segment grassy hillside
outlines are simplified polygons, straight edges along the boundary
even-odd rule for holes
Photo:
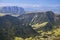
[[[24,39],[19,37],[15,37],[15,40],[60,40],[60,28],[56,28],[58,29],[54,29],[51,31],[45,32],[41,31],[40,35],[41,34],[40,38],[39,36],[37,36],[33,38],[32,37]]]
[[[1,33],[0,36],[1,37],[1,34],[3,35],[4,38],[6,37],[6,40],[8,38],[9,39],[10,36],[11,38],[14,37],[14,40],[60,40],[60,25],[57,26],[57,24],[60,24],[60,16],[58,16],[59,17],[59,20],[57,18],[56,25],[52,25],[51,27],[53,27],[54,28],[49,31],[48,29],[49,29],[51,24],[55,23],[53,22],[54,20],[52,20],[51,16],[48,18],[48,22],[47,22],[44,20],[43,16],[40,16],[40,15],[37,18],[36,15],[33,18],[32,17],[30,18],[30,16],[33,16],[35,14],[31,15],[29,14],[28,16],[25,16],[26,19],[22,19],[20,18],[19,20],[17,17],[9,16],[8,14],[7,16],[4,16],[5,14],[2,14],[0,13],[0,16],[4,16],[4,17],[0,18],[0,21],[1,23],[0,23],[0,27],[2,27],[0,28],[0,33]],[[30,23],[31,22],[31,23],[34,23],[32,25],[28,25],[28,23]],[[36,36],[36,33],[41,35]],[[48,31],[42,31],[47,29]],[[6,31],[8,35],[5,35]],[[16,34],[16,36],[13,36],[13,34]],[[25,23],[25,25],[22,25],[23,23]],[[41,21],[40,21],[40,17],[41,17]],[[1,28],[2,28],[2,32],[1,32]],[[36,30],[36,29],[39,29],[39,30]],[[20,19],[22,20],[21,22]],[[34,19],[33,21],[32,19]],[[46,27],[46,25],[48,26]],[[9,28],[8,30],[7,28]],[[7,31],[9,31],[8,33]],[[15,33],[14,31],[16,31]],[[24,17],[21,17],[24,18]],[[27,25],[26,22],[27,22]],[[9,38],[8,35],[9,35]],[[30,19],[28,20],[28,19]],[[31,21],[32,20],[32,22]],[[37,22],[37,21],[39,21]],[[42,22],[40,23],[40,22]],[[31,26],[33,26],[31,27]],[[3,29],[3,28],[5,28]],[[7,31],[6,30],[7,29]],[[4,32],[2,33],[2,32]],[[20,35],[22,35],[20,36]],[[29,36],[27,37],[27,36]],[[32,37],[32,36],[34,36]],[[24,15],[23,15],[24,16]],[[30,16],[29,15],[30,15]],[[49,15],[48,15],[49,16]],[[42,18],[43,18],[43,19]],[[49,23],[49,24],[48,23]],[[48,25],[47,24],[48,24]],[[58,27],[59,26],[59,27]],[[45,28],[44,27],[45,27]],[[13,32],[14,32],[14,33]],[[25,37],[26,37],[26,38]],[[2,38],[3,39],[3,38]],[[24,39],[23,39],[24,38]]]
[[[33,38],[33,37],[26,38],[25,40],[60,40],[60,28],[55,28],[50,31],[45,32],[42,30],[38,31],[40,34],[40,36],[37,36]],[[45,25],[49,22],[45,22],[41,24],[36,23],[38,24],[31,25],[33,26],[33,28],[45,27]],[[15,40],[24,40],[24,39],[19,37],[15,37]],[[55,27],[56,27],[56,26],[55,25]]]

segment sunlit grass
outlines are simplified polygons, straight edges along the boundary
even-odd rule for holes
[[[15,40],[33,40],[33,38],[32,37],[24,39],[19,37],[15,37]]]
[[[7,14],[0,13],[0,16],[3,16]]]
[[[58,29],[54,29],[51,31],[46,32],[40,31],[42,32],[41,35],[42,37],[39,37],[39,39],[40,40],[45,40],[45,38],[43,38],[44,35],[54,35],[49,37],[53,38],[53,40],[60,40],[60,35],[59,37],[60,33],[60,28],[56,28]],[[25,40],[34,40],[38,39],[36,36],[35,38],[29,37],[31,38],[26,38]],[[15,37],[15,40],[23,40],[25,39],[18,37]],[[49,40],[50,40],[50,38],[46,38]],[[53,33],[54,34],[52,34],[52,33]],[[47,36],[47,37],[48,37],[49,36]]]
[[[58,28],[56,29],[53,30],[55,36],[60,36],[60,28]]]
[[[31,26],[34,28],[44,27],[48,22],[45,22],[40,24],[38,23]]]
[[[17,37],[15,37],[15,40],[23,40],[23,38]]]

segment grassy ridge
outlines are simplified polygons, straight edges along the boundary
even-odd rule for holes
[[[53,29],[52,31],[44,32],[41,33],[42,37],[35,37],[35,38],[30,37],[30,38],[27,38],[25,40],[37,40],[38,39],[38,40],[45,40],[48,39],[48,40],[60,40],[60,28],[57,29]],[[23,38],[20,38],[20,37],[15,37],[15,40],[24,40]],[[42,36],[45,36],[45,35],[50,35],[50,36],[47,36],[48,38],[46,38]],[[52,32],[53,31],[53,32]],[[54,33],[53,32],[54,32]],[[53,33],[53,34],[52,34]],[[54,35],[54,36],[53,36]]]
[[[36,39],[41,40],[47,40],[45,39],[50,40],[60,40],[60,28],[55,28],[51,31],[45,32],[41,30],[42,31],[39,31],[41,36],[40,37],[36,37],[32,38],[32,37],[24,39],[27,40],[38,40]],[[43,27],[49,22],[45,22],[41,24],[36,23],[38,24],[31,25],[36,28]],[[15,40],[23,40],[23,38],[17,37],[15,37]],[[46,36],[48,38],[43,37]]]

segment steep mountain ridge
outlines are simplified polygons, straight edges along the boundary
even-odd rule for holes
[[[38,23],[39,24],[46,22],[48,22],[44,29],[48,29],[49,30],[53,29],[53,27],[55,23],[55,18],[56,20],[54,12],[50,11],[46,11],[48,12],[43,12],[31,13],[25,14],[18,16],[18,17],[22,23],[22,25],[33,25]]]
[[[28,37],[32,37],[38,35],[40,34],[38,33],[34,30],[33,29],[30,25],[26,26],[27,25],[21,25],[21,24],[20,20],[16,17],[15,17],[8,15],[4,15],[6,16],[1,16],[0,19],[0,40],[11,40],[15,37],[17,36],[18,37],[27,38]],[[3,37],[2,38],[2,36],[3,36]],[[5,38],[5,37],[6,37],[7,38]],[[3,39],[3,38],[4,38],[4,39]]]
[[[31,24],[40,23],[44,21],[46,21],[46,14],[42,12],[43,13],[38,13],[40,12],[36,13],[31,13],[20,15],[18,18],[21,20],[23,20],[23,24],[27,25],[25,24]]]

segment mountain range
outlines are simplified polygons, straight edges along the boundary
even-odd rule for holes
[[[47,12],[36,12],[34,13],[34,12],[33,13],[27,13],[27,14],[24,14],[25,11],[24,11],[24,9],[22,8],[23,10],[22,10],[22,14],[20,13],[20,9],[18,7],[2,7],[2,8],[0,8],[0,12],[2,14],[8,13],[6,15],[0,16],[0,38],[1,40],[13,40],[15,36],[16,37],[17,36],[17,37],[21,37],[21,38],[28,38],[28,37],[40,36],[40,34],[37,32],[37,30],[50,31],[54,28],[55,25],[57,27],[57,26],[60,26],[60,15],[55,14],[54,12],[51,11],[47,11]],[[42,23],[46,23],[46,25],[43,27],[42,26],[38,26],[38,28],[36,27],[35,30],[32,25],[36,25],[36,24],[42,24]],[[10,14],[21,14],[21,15],[16,17],[15,16],[8,15],[10,13]],[[7,8],[5,9],[5,8]],[[9,8],[10,8],[10,9]],[[17,9],[16,8],[17,8]],[[13,10],[12,10],[13,9]],[[18,9],[18,10],[17,9]],[[2,10],[2,11],[1,10]],[[17,11],[16,11],[17,10]],[[3,39],[4,38],[4,39]]]
[[[24,8],[15,6],[3,6],[5,7],[0,7],[0,13],[8,14],[12,14],[17,15],[24,14],[25,12]]]

